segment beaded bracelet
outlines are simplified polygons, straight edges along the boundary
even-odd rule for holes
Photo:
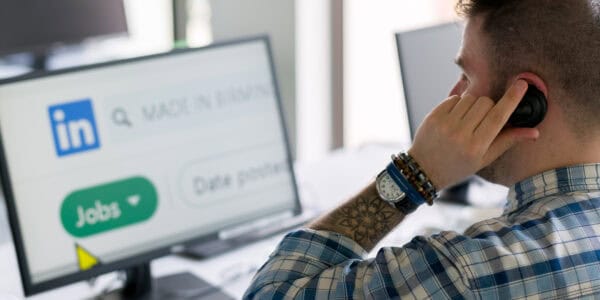
[[[397,167],[401,170],[403,174],[406,178],[415,188],[423,197],[429,205],[433,205],[433,201],[437,196],[437,192],[435,187],[425,173],[414,159],[409,155],[405,153],[401,153],[398,155],[392,155],[392,160]]]
[[[414,159],[409,155],[405,153],[400,153],[397,157],[396,161],[400,167],[404,169],[407,174],[411,174],[409,177],[411,182],[423,196],[427,201],[429,205],[432,205],[433,201],[437,196],[437,192],[433,184],[422,169]]]

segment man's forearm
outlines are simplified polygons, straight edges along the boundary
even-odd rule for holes
[[[375,185],[375,183],[371,183],[357,195],[349,200],[338,208],[316,220],[308,226],[311,229],[329,231],[339,233],[352,239],[359,244],[367,251],[371,251],[379,241],[399,224],[403,220],[404,216],[401,212],[379,198]]]

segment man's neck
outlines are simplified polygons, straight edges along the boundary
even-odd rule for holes
[[[593,140],[564,135],[561,139],[548,138],[527,144],[514,151],[519,159],[515,160],[509,169],[513,171],[505,176],[507,180],[504,185],[511,186],[525,179],[542,173],[546,171],[562,167],[592,163],[600,163],[600,139],[596,138]]]

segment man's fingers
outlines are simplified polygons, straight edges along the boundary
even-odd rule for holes
[[[471,132],[475,131],[484,118],[493,107],[494,107],[495,103],[493,100],[487,97],[480,97],[467,113],[464,117],[463,120]]]
[[[473,96],[468,94],[465,94],[452,110],[451,113],[456,118],[459,120],[463,118],[470,110],[473,105],[477,100],[478,99]]]
[[[508,150],[514,146],[518,143],[528,140],[535,140],[539,137],[539,133],[538,129],[532,128],[515,128],[506,130],[499,135],[493,142],[490,146],[487,152],[483,158],[483,166],[487,166],[490,164]]]
[[[515,110],[526,93],[528,86],[527,82],[523,80],[518,80],[510,87],[500,101],[493,107],[477,129],[475,133],[477,137],[493,140],[507,123],[510,116]]]
[[[456,105],[460,99],[460,97],[456,95],[453,95],[446,99],[440,104],[437,107],[432,110],[431,114],[437,114],[439,113],[446,114],[453,110],[453,109]]]

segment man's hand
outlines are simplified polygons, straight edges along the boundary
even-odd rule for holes
[[[487,166],[519,141],[538,138],[539,133],[537,129],[521,128],[503,128],[529,87],[525,81],[520,80],[515,83],[497,103],[486,97],[477,99],[467,95],[462,97],[454,96],[446,100],[431,112],[418,130],[413,145],[409,152],[420,165],[439,190],[455,183]],[[371,183],[368,187],[339,207],[310,224],[308,228],[334,232],[350,237],[369,252],[384,236],[401,222],[405,216],[398,210],[379,198],[375,185]]]
[[[527,91],[528,85],[524,80],[518,80],[510,87],[502,98],[496,104],[492,99],[485,97],[476,98],[470,95],[458,96],[453,96],[444,101],[427,116],[417,132],[412,146],[409,153],[421,166],[438,190],[450,186],[475,173],[490,164],[505,152],[519,142],[526,140],[535,140],[539,135],[539,130],[528,128],[504,128],[511,114],[516,108]]]

